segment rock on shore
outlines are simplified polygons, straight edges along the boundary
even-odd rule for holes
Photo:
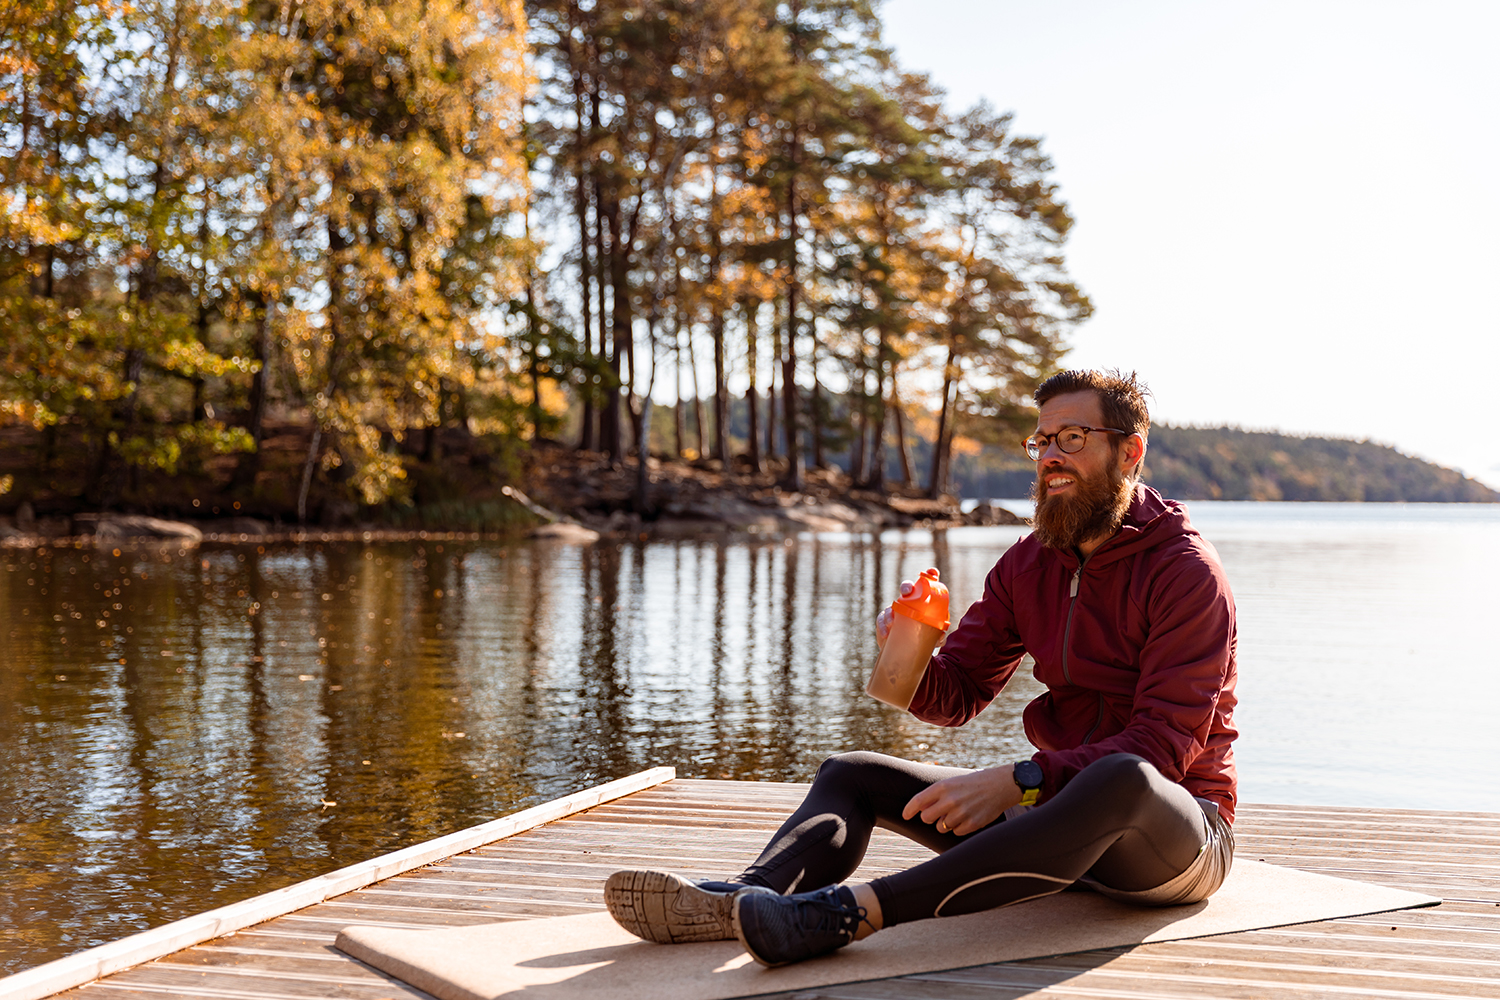
[[[99,514],[95,515],[74,515],[74,528],[86,528],[92,520],[92,531],[80,532],[92,535],[95,547],[105,548],[147,544],[174,544],[180,548],[195,548],[203,541],[203,531],[191,524],[138,515]]]
[[[605,455],[558,450],[550,456],[543,454],[532,472],[531,495],[557,515],[604,533],[676,536],[718,532],[769,534],[811,531],[826,532],[873,531],[919,525],[942,527],[976,524],[1020,524],[1025,522],[1007,510],[986,504],[966,514],[952,497],[931,499],[898,489],[888,493],[856,488],[837,469],[808,469],[801,492],[782,489],[773,470],[756,475],[746,469],[726,470],[720,462],[647,460],[647,511],[638,511],[638,469],[634,461],[613,464]]]

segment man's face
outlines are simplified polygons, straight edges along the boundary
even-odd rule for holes
[[[1036,503],[1035,532],[1042,544],[1059,549],[1079,548],[1085,556],[1117,530],[1129,505],[1132,485],[1125,475],[1132,447],[1116,447],[1115,435],[1097,431],[1089,434],[1084,447],[1074,454],[1064,454],[1053,439],[1036,462],[1037,479],[1032,490]],[[1087,391],[1056,396],[1041,407],[1037,433],[1052,436],[1064,427],[1098,427],[1104,424],[1100,401],[1095,393]]]

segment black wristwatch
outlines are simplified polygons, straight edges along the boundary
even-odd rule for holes
[[[1031,806],[1036,803],[1043,780],[1043,771],[1033,760],[1027,759],[1016,762],[1013,766],[1013,778],[1023,793],[1020,801],[1021,805]]]

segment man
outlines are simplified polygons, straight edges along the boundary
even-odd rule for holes
[[[733,881],[694,883],[664,872],[618,872],[606,882],[605,901],[618,922],[639,936],[659,942],[738,938],[757,962],[779,965],[822,954],[895,923],[973,912],[1050,894],[1076,884],[1142,906],[1201,901],[1217,889],[1232,863],[1236,775],[1232,755],[1236,633],[1233,598],[1216,554],[1189,524],[1184,508],[1137,482],[1150,428],[1143,387],[1133,375],[1069,370],[1046,380],[1036,391],[1039,425],[1023,444],[1036,465],[1034,531],[1007,551],[988,575],[983,594],[935,654],[908,710],[938,725],[962,725],[991,703],[1029,652],[1046,691],[1024,710],[1025,730],[1038,751],[1029,759],[976,771],[919,764],[864,751],[832,757],[821,766],[807,797],[754,863]],[[858,866],[875,825],[896,831],[937,851],[935,859],[863,885],[840,885]],[[889,611],[876,620],[879,642],[889,628]]]

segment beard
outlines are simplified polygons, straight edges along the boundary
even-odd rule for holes
[[[1085,479],[1072,470],[1076,485],[1072,496],[1049,496],[1039,477],[1032,483],[1031,496],[1035,504],[1035,512],[1032,522],[1033,532],[1040,543],[1047,547],[1063,550],[1074,549],[1090,539],[1108,537],[1118,530],[1132,499],[1134,483],[1112,462],[1103,475]],[[1061,470],[1052,470],[1047,474],[1053,474]]]

